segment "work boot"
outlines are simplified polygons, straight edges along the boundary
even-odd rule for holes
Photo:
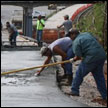
[[[72,91],[70,92],[65,92],[65,94],[73,96],[81,96],[78,94],[72,93]]]
[[[61,82],[61,85],[67,86],[71,86],[73,78],[73,76],[71,75],[67,75],[67,79],[66,77],[67,80],[65,82]]]
[[[67,77],[67,75],[65,74],[61,76],[61,79],[66,79]]]
[[[59,82],[63,80],[64,79],[66,79],[66,75],[65,74],[63,75],[57,75],[57,82]]]

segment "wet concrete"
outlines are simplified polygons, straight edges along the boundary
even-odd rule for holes
[[[58,87],[56,83],[56,77],[55,72],[56,68],[54,67],[49,67],[51,68],[46,68],[44,72],[38,77],[34,76],[34,73],[38,70],[34,70],[23,72],[18,73],[4,76],[1,77],[1,106],[4,107],[87,107],[86,105],[73,101],[71,98],[63,94]],[[14,51],[10,52],[6,51],[2,51],[1,54],[1,68],[2,72],[11,70],[23,68],[36,66],[38,65],[42,65],[45,58],[42,58],[40,55],[39,51],[19,51],[21,52]]]

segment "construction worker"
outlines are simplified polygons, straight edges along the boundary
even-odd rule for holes
[[[97,86],[98,89],[102,97],[102,99],[107,99],[107,91],[105,81],[103,70],[104,63],[106,59],[106,55],[104,50],[93,35],[87,32],[83,33],[79,33],[79,31],[77,30],[71,30],[70,32],[70,36],[73,41],[73,43],[72,48],[75,55],[76,56],[72,59],[75,61],[78,60],[82,58],[82,61],[79,66],[76,72],[75,78],[73,80],[72,84],[71,93],[68,94],[75,96],[79,96],[80,92],[79,94],[79,89],[82,82],[83,82],[83,78],[90,72],[91,72],[96,82]]]
[[[41,52],[42,56],[47,56],[47,60],[46,58],[44,65],[49,63],[53,55],[56,54],[60,55],[62,57],[62,61],[66,60],[70,60],[69,59],[74,57],[74,55],[72,49],[71,50],[72,45],[72,41],[70,37],[63,37],[65,38],[58,39],[52,43],[47,47],[48,46],[44,46],[41,48]],[[62,66],[64,70],[64,77],[66,77],[67,75],[68,81],[67,83],[70,85],[71,85],[73,77],[72,68],[72,64],[70,63],[65,63],[67,64],[63,64]],[[38,70],[38,75],[44,70],[44,66],[39,72]]]
[[[6,22],[6,26],[8,30],[9,34],[9,39],[11,47],[12,46],[16,46],[16,39],[18,35],[18,32],[16,28],[13,24],[10,24],[10,22]]]
[[[72,29],[72,22],[73,21],[69,20],[69,15],[65,15],[64,18],[65,21],[63,22],[64,23],[56,27],[58,28],[58,29],[64,26],[65,33],[65,37],[69,36],[69,30]]]
[[[40,16],[39,14],[38,19],[36,23],[37,36],[38,46],[42,46],[42,41],[43,29],[45,26],[45,21],[43,20],[41,14]]]

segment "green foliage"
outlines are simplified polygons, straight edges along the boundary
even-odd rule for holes
[[[98,4],[94,4],[92,10],[87,12],[84,16],[83,14],[82,16],[78,22],[77,22],[76,26],[79,30],[80,29],[81,32],[90,32],[94,35],[99,39],[101,44],[104,44],[102,43],[103,39],[103,33],[104,21],[105,13],[104,15],[105,9],[105,4],[103,3],[96,3]]]
[[[92,32],[94,34],[95,34],[101,37],[102,36],[102,32],[103,24],[104,16],[102,12],[103,6],[103,4],[95,4],[93,7],[92,11],[86,16],[81,17],[80,21],[78,22],[77,27],[80,28],[81,32],[87,32],[85,31]]]

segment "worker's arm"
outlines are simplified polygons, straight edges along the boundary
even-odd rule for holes
[[[44,28],[45,24],[40,21],[40,22]]]
[[[59,28],[60,28],[64,25],[62,24],[62,25],[56,27]]]
[[[45,23],[43,19],[42,21],[40,18],[40,22],[43,27],[45,27]]]
[[[51,60],[52,56],[48,56],[43,65],[49,64],[50,60]],[[40,74],[45,68],[46,67],[42,67],[41,70],[37,71],[37,75],[41,75]]]
[[[15,31],[14,30],[13,26],[11,26],[10,29],[10,33],[9,38],[12,36]]]
[[[13,35],[12,34],[15,32],[12,30],[11,30],[9,37]]]
[[[81,60],[82,60],[82,58],[77,56],[76,55],[73,59],[74,61]]]

